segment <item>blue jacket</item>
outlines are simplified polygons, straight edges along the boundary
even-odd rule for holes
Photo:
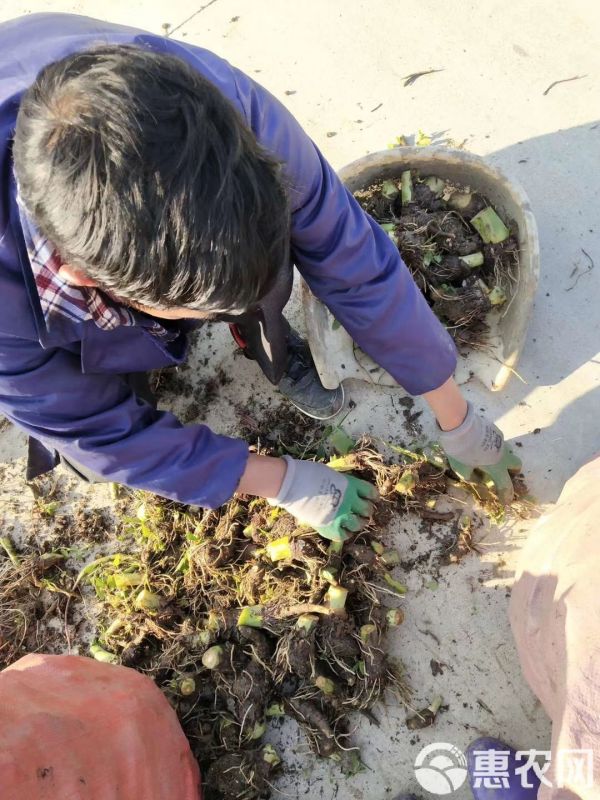
[[[179,56],[220,89],[231,102],[262,145],[283,162],[291,184],[292,222],[291,242],[294,261],[311,288],[349,332],[353,339],[413,395],[439,387],[454,372],[456,356],[451,339],[431,312],[388,236],[364,213],[295,119],[272,95],[230,64],[204,49],[130,28],[68,14],[33,14],[0,25],[0,411],[35,438],[110,480],[192,504],[215,507],[232,497],[245,467],[249,448],[244,441],[215,434],[204,425],[182,425],[172,414],[152,409],[133,394],[118,374],[180,364],[186,357],[185,331],[163,344],[141,324],[104,332],[92,322],[73,322],[60,317],[45,325],[19,222],[12,165],[11,142],[21,95],[44,65],[97,43],[130,43]]]

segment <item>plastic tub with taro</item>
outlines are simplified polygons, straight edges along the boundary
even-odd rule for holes
[[[341,170],[339,176],[364,209],[374,217],[398,247],[405,263],[435,312],[453,336],[460,354],[457,378],[461,383],[475,377],[493,391],[502,389],[515,371],[523,346],[539,275],[539,247],[536,223],[524,190],[514,181],[480,157],[463,151],[443,148],[401,147],[361,157]],[[309,343],[324,385],[333,388],[348,377],[384,385],[395,386],[395,380],[355,345],[345,330],[303,284],[303,299]]]

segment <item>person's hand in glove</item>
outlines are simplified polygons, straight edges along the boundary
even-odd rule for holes
[[[279,458],[250,453],[237,489],[238,493],[255,495],[266,498],[272,505],[280,506],[292,514],[301,523],[309,525],[326,538],[335,541],[344,541],[349,534],[361,530],[368,522],[374,511],[374,504],[379,498],[376,488],[369,483],[349,475],[342,474],[323,464],[310,461],[300,461],[287,456]]]
[[[504,442],[503,434],[494,424],[476,413],[469,402],[466,417],[460,426],[450,431],[440,431],[439,441],[445,452],[452,470],[463,480],[471,481],[475,468],[483,473],[486,478],[494,483],[499,499],[506,504],[513,499],[513,487],[510,472],[520,472],[521,462]]]
[[[316,462],[295,460],[288,456],[284,456],[287,468],[282,484],[276,497],[267,498],[271,504],[282,507],[294,516],[299,522],[310,525],[322,536],[333,541],[344,541],[350,533],[358,532],[367,524],[374,510],[374,503],[378,498],[377,490],[369,483],[351,476],[339,473],[327,466]]]
[[[521,462],[504,442],[503,434],[494,424],[476,413],[471,405],[466,401],[454,380],[450,378],[440,387],[424,395],[436,417],[440,428],[439,441],[447,456],[451,467],[461,480],[471,481],[475,468],[483,473],[486,479],[494,483],[499,499],[506,504],[512,500],[514,492],[510,472],[520,472]]]

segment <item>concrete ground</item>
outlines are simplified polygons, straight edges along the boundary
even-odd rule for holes
[[[0,20],[35,11],[66,11],[101,17],[162,33],[167,22],[174,37],[213,49],[265,85],[288,106],[336,167],[385,146],[401,133],[409,137],[420,129],[441,139],[449,137],[484,156],[522,183],[531,200],[541,239],[541,281],[519,373],[504,391],[493,395],[474,384],[468,394],[496,420],[508,437],[519,439],[529,487],[543,505],[555,501],[566,479],[599,449],[597,413],[600,396],[600,234],[597,218],[599,204],[600,122],[596,115],[600,84],[600,12],[593,0],[500,2],[496,0],[399,4],[390,0],[281,2],[218,0],[196,5],[186,2],[73,2],[0,2]],[[450,707],[433,727],[411,737],[403,726],[405,711],[392,707],[382,716],[380,729],[361,722],[355,737],[363,746],[367,772],[342,785],[339,796],[379,798],[418,788],[411,765],[422,745],[445,741],[463,747],[479,733],[498,734],[524,749],[549,747],[549,722],[522,681],[506,617],[507,597],[516,558],[530,524],[521,522],[487,533],[482,556],[445,571],[434,588],[422,572],[409,577],[406,622],[394,643],[414,687],[417,708],[441,693]],[[350,388],[357,407],[343,424],[351,434],[369,432],[387,439],[403,436],[391,399],[395,392],[357,384]],[[294,761],[297,769],[278,788],[288,797],[318,794],[325,800],[336,796],[336,778],[326,766],[302,758],[302,740],[288,731],[286,761]],[[233,424],[228,403],[261,391],[271,396],[251,364],[234,361],[241,379],[225,389],[211,423],[225,432]],[[19,491],[24,439],[11,428],[0,437],[0,451],[12,477],[2,492]],[[217,347],[209,368],[234,366],[227,337],[217,331],[210,347]],[[416,530],[398,528],[399,546],[426,547]],[[405,87],[403,77],[428,68],[440,70]],[[432,676],[430,659],[446,664],[442,675]],[[451,796],[464,799],[470,794],[464,785]]]

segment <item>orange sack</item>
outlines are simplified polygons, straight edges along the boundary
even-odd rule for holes
[[[100,663],[89,658],[77,656],[27,655],[0,673],[0,797],[4,800],[201,800],[199,770],[176,716],[166,699],[150,679],[128,668]]]

